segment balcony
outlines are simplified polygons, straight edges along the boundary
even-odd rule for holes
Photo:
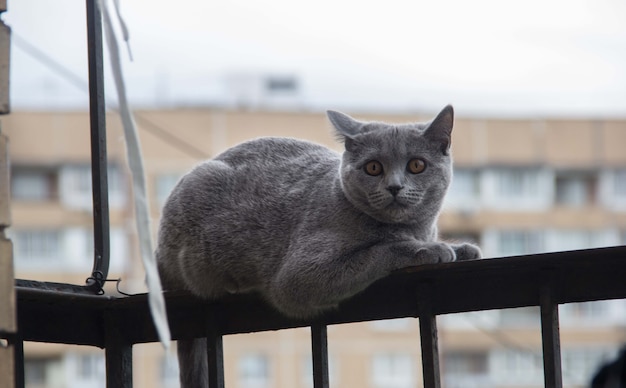
[[[165,293],[173,339],[208,337],[212,377],[211,388],[223,387],[222,337],[226,335],[301,327],[311,327],[314,387],[326,387],[328,382],[326,327],[335,324],[410,317],[419,318],[421,340],[424,387],[440,387],[436,316],[450,313],[534,306],[540,306],[545,387],[559,387],[561,380],[558,304],[564,303],[626,298],[626,283],[622,280],[626,269],[626,246],[597,249],[421,266],[400,271],[374,284],[362,293],[340,305],[338,309],[313,320],[296,320],[284,317],[255,295],[238,295],[211,302],[199,300],[185,293],[175,292]],[[120,298],[92,295],[64,285],[18,281],[17,288],[19,340],[95,346],[106,349],[107,387],[129,387],[132,368],[130,360],[131,349],[134,344],[158,341],[149,313],[146,294]]]

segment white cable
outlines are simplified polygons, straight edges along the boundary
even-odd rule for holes
[[[122,36],[126,44],[129,56],[131,61],[133,60],[132,54],[129,42],[129,32],[125,22],[121,15],[119,0],[113,0],[114,5],[120,28],[122,32]]]
[[[148,289],[148,297],[151,314],[160,340],[164,347],[168,348],[171,340],[162,288],[153,251],[153,246],[150,228],[149,210],[141,151],[136,126],[127,100],[125,84],[123,78],[118,44],[112,24],[106,0],[98,0],[98,4],[104,17],[104,27],[106,39],[109,50],[110,62],[118,96],[119,110],[124,130],[129,167],[131,171],[136,222],[141,256],[146,274],[146,281]],[[122,20],[121,22],[126,40],[128,33]],[[116,3],[117,14],[121,21],[118,5]]]

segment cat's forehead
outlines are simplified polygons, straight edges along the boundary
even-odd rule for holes
[[[397,125],[380,123],[368,123],[369,128],[365,128],[358,137],[358,141],[363,147],[372,151],[390,152],[402,154],[415,151],[417,149],[428,148],[424,135],[426,124],[418,123]]]
[[[414,135],[419,135],[424,132],[429,123],[414,123],[396,124],[392,124],[380,122],[369,122],[364,124],[361,130],[361,134],[374,133],[388,133],[391,131],[399,131]]]

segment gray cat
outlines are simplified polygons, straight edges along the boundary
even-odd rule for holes
[[[481,252],[476,246],[468,244],[452,245],[437,241],[437,220],[445,194],[452,178],[452,160],[449,152],[453,122],[453,108],[447,105],[432,122],[396,125],[374,122],[361,122],[339,112],[327,111],[328,117],[346,146],[343,156],[318,144],[288,138],[262,138],[243,143],[196,167],[177,184],[164,206],[156,255],[165,289],[185,289],[200,297],[214,299],[226,294],[256,291],[278,310],[292,317],[311,317],[338,306],[340,302],[358,293],[377,280],[398,269],[422,264],[481,258]],[[179,341],[178,347],[182,387],[201,386],[206,380],[206,351],[203,340]]]

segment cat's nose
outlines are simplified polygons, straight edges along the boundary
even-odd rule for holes
[[[386,188],[394,197],[398,194],[401,189],[402,191],[403,186],[397,185],[391,185]]]

